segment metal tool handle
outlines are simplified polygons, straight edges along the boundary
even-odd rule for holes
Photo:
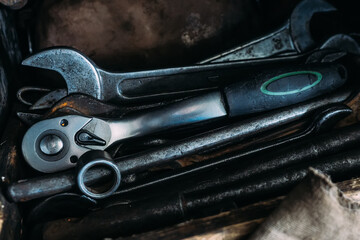
[[[98,74],[99,73],[102,91],[102,100],[107,101],[126,103],[143,103],[149,101],[161,101],[165,98],[175,98],[182,97],[201,92],[208,91],[220,88],[230,83],[244,79],[249,78],[249,74],[258,70],[256,66],[267,64],[278,64],[289,65],[289,62],[293,62],[297,60],[291,57],[287,58],[278,58],[247,61],[231,62],[199,65],[143,71],[123,73],[114,73],[105,71],[101,69],[97,69]]]
[[[125,117],[120,120],[108,120],[111,131],[111,138],[109,142],[109,145],[120,140],[133,137],[141,136],[166,130],[171,128],[178,127],[209,120],[213,120],[222,117],[227,116],[222,94],[218,91],[215,91],[174,103],[167,106],[147,111],[148,112],[141,112]]]
[[[309,65],[263,71],[246,80],[227,86],[224,90],[229,109],[229,116],[237,116],[266,111],[282,107],[301,102],[332,91],[338,88],[344,84],[347,78],[347,72],[344,66],[338,64]]]
[[[232,141],[239,141],[246,138],[275,128],[294,121],[306,116],[313,111],[327,104],[343,102],[351,96],[351,90],[343,90],[330,95],[319,98],[311,102],[303,103],[291,108],[281,109],[268,114],[251,118],[202,135],[194,136],[185,140],[157,149],[152,150],[148,152],[126,157],[125,159],[121,159],[117,164],[123,175],[139,172],[154,167],[170,162],[182,157],[188,156],[197,152],[202,151],[222,145]],[[67,191],[74,188],[76,184],[73,171],[68,171],[55,174],[45,175],[35,179],[13,183],[8,189],[8,194],[11,199],[16,202],[25,201]],[[108,175],[109,171],[97,171],[94,168],[90,177],[86,179],[86,183],[94,182]]]
[[[193,93],[197,93],[216,89],[221,85],[237,76],[240,76],[247,64],[243,63],[223,63],[221,64],[215,64],[200,65],[143,71],[127,73],[112,73],[102,70],[97,70],[100,74],[104,91],[104,100],[116,102],[128,103],[132,103],[162,100],[165,98],[173,98],[189,96]]]
[[[250,101],[253,101],[250,107],[266,105],[263,101],[266,100],[263,96],[270,96],[276,103],[268,105],[268,109],[273,109],[275,105],[285,106],[296,102],[303,97],[306,101],[306,95],[317,96],[324,92],[317,89],[329,89],[334,83],[333,88],[336,88],[344,82],[346,77],[346,72],[345,68],[333,67],[328,65],[324,66],[297,66],[293,67],[285,66],[279,69],[266,70],[258,74],[253,73],[257,71],[255,67],[239,63],[225,63],[227,64],[204,65],[179,68],[174,68],[128,73],[117,74],[100,71],[105,87],[111,87],[112,89],[105,89],[108,100],[129,102],[161,100],[167,97],[174,97],[188,95],[192,92],[196,92],[213,89],[230,82],[238,82],[225,89],[233,89],[231,90],[225,90],[230,94],[235,91],[235,95],[249,96],[248,91],[250,89],[252,93],[257,90],[261,90],[263,82],[271,79],[274,81],[268,83],[269,90],[263,89],[262,93],[247,99],[242,105],[249,105]],[[321,80],[313,85],[306,82],[306,78],[311,81],[321,75]],[[259,96],[261,100],[257,102],[250,99]],[[230,101],[232,97],[228,101],[230,105],[235,103]],[[330,83],[329,77],[333,79],[333,83]],[[289,99],[294,99],[287,104]],[[277,76],[279,79],[272,79]],[[303,71],[309,71],[305,74]],[[285,76],[280,74],[288,74]],[[270,90],[274,88],[278,90]]]

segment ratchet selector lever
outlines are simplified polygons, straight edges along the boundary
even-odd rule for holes
[[[130,114],[120,119],[104,119],[74,115],[70,115],[41,121],[33,125],[25,134],[22,144],[22,150],[25,160],[34,168],[39,171],[49,173],[67,169],[75,166],[80,156],[91,150],[104,150],[120,141],[195,123],[227,117],[235,117],[274,109],[301,102],[332,91],[343,85],[347,78],[346,69],[340,64],[324,64],[322,65],[306,65],[301,67],[281,69],[274,69],[256,74],[251,78],[227,86],[222,90],[211,92],[147,111]]]

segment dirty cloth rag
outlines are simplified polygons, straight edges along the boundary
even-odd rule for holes
[[[249,239],[252,240],[310,240],[327,240],[331,239],[342,240],[360,240],[360,204],[345,197],[335,185],[331,182],[329,178],[314,169],[310,169],[310,173],[288,196],[281,204],[265,221],[255,232]]]

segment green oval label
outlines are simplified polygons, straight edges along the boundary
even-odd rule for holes
[[[260,89],[262,93],[269,95],[286,95],[298,93],[309,89],[313,87],[319,83],[322,79],[322,74],[318,72],[312,71],[294,71],[296,72],[291,72],[279,75],[270,79],[264,83],[262,85]],[[274,92],[270,91],[267,89],[268,85],[275,81],[279,80],[286,77],[297,75],[301,75],[304,74],[312,74],[316,76],[317,78],[317,80],[313,83],[302,88],[284,92]]]

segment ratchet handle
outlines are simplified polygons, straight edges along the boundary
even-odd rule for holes
[[[224,88],[224,94],[228,105],[229,117],[238,116],[261,112],[287,106],[307,100],[330,92],[340,87],[346,82],[347,76],[346,68],[342,65],[338,64],[325,64],[323,65],[310,65],[298,66],[290,68],[274,69],[267,71],[263,71],[253,75],[247,79],[230,85]]]

